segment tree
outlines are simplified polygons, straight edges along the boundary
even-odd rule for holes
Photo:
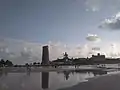
[[[28,62],[27,64],[26,62],[25,66],[29,66]]]
[[[4,59],[0,59],[2,60],[0,62],[1,66],[5,66],[5,62]]]
[[[11,61],[7,60],[6,59],[5,65],[8,66],[13,66],[13,63]]]
[[[40,62],[36,63],[39,65],[40,65]]]
[[[34,62],[33,65],[36,65],[38,63]]]

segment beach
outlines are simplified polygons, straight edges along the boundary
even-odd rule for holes
[[[45,90],[43,89],[52,90],[101,90],[99,89],[106,90],[118,90],[116,89],[109,89],[109,85],[112,87],[112,83],[114,85],[113,87],[117,84],[119,88],[120,79],[119,81],[120,75],[120,74],[119,70],[115,67],[112,69],[101,68],[97,68],[94,66],[81,66],[77,68],[75,68],[72,66],[66,66],[62,67],[55,68],[51,67],[31,67],[31,70],[29,71],[28,72],[26,67],[10,67],[2,68],[2,70],[0,73],[0,81],[1,79],[0,86],[0,90],[21,90]],[[115,81],[115,85],[113,83],[114,83]],[[118,82],[116,81],[119,80]],[[107,87],[108,89],[106,89]]]
[[[87,82],[83,82],[73,86],[67,88],[59,89],[60,90],[120,90],[120,73],[114,73],[116,74],[112,74],[104,75],[102,76],[89,79],[88,80]]]

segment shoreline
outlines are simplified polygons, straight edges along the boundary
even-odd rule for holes
[[[113,71],[118,69],[113,69],[99,68],[91,68],[85,67],[87,68],[32,68],[31,67],[30,72],[57,72],[68,71],[73,72],[71,71],[85,72],[95,72],[104,71],[108,71],[108,72],[113,70]],[[0,71],[12,72],[16,73],[15,72],[17,73],[18,72],[27,72],[27,68],[23,67],[25,68],[4,68]]]
[[[115,73],[108,74],[97,76],[90,78],[85,79],[89,81],[83,82],[81,82],[76,85],[73,86],[60,89],[57,90],[120,90],[120,84],[119,86],[120,80],[120,71],[119,71]]]
[[[87,80],[90,81],[88,80],[96,79],[102,77],[110,76],[113,75],[120,74],[120,71],[113,71],[112,73],[108,74],[101,75],[89,78],[85,79]]]

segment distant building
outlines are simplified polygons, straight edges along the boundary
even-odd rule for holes
[[[49,63],[49,53],[48,46],[43,46],[42,59],[42,65],[48,65]]]
[[[74,64],[78,64],[85,65],[87,64],[87,58],[75,58],[72,63]]]
[[[102,61],[106,60],[105,57],[105,55],[100,55],[100,53],[96,54],[98,55],[92,55],[91,59],[94,61]]]
[[[69,60],[67,52],[65,52],[64,55],[63,60],[64,58],[64,62],[67,62]]]
[[[68,56],[67,52],[65,52],[62,59],[53,60],[52,63],[53,64],[71,64],[73,59],[69,59]]]

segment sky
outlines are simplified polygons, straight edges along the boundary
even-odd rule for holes
[[[94,51],[100,52],[106,54],[108,55],[106,56],[111,56],[111,52],[115,52],[113,56],[117,56],[118,58],[120,52],[119,48],[120,48],[119,44],[120,38],[120,0],[0,0],[0,49],[1,53],[0,57],[2,58],[9,59],[13,60],[16,63],[24,63],[28,61],[37,61],[41,60],[41,54],[42,46],[46,44],[50,45],[50,60],[54,59],[58,57],[62,57],[62,53],[66,51],[68,52],[71,57],[87,57],[89,53],[93,54],[93,50],[90,49],[92,48],[96,49]],[[95,42],[99,40],[100,38],[99,42]],[[97,49],[100,48],[99,50]],[[115,49],[110,49],[113,48]]]

